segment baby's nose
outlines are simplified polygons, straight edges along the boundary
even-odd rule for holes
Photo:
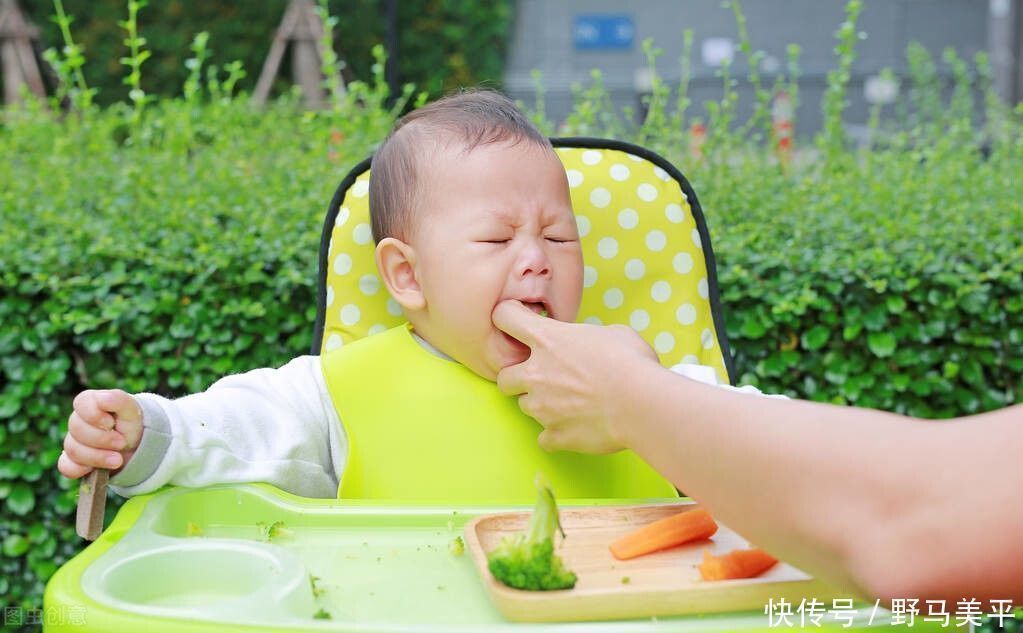
[[[538,245],[532,244],[526,247],[519,260],[519,273],[521,277],[536,276],[541,276],[546,277],[551,275],[551,267],[550,262],[543,248]]]
[[[546,278],[550,276],[550,271],[549,267],[538,267],[535,269],[527,269],[523,271],[522,276],[523,278],[527,278],[533,276],[541,277],[542,278]]]

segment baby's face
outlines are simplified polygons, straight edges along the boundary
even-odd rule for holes
[[[504,299],[518,299],[535,311],[563,321],[575,321],[582,289],[582,255],[563,165],[552,152],[523,141],[517,144],[497,143],[481,146],[466,154],[458,151],[440,151],[429,159],[422,181],[429,183],[421,198],[417,229],[410,243],[416,254],[416,276],[427,305],[414,324],[420,335],[446,354],[492,381],[501,369],[528,359],[530,349],[494,327],[491,315],[495,306]]]

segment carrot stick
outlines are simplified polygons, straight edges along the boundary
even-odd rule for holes
[[[752,578],[758,576],[775,565],[779,561],[762,550],[757,548],[743,550],[735,550],[720,556],[714,556],[708,551],[704,551],[704,562],[698,566],[702,577],[706,581]]]
[[[618,560],[626,560],[660,550],[681,545],[691,541],[708,538],[716,532],[718,527],[714,520],[706,510],[700,508],[682,512],[653,522],[619,538],[610,545],[610,551]]]

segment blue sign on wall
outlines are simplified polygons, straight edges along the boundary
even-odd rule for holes
[[[625,14],[588,14],[575,16],[573,32],[575,48],[581,50],[615,50],[632,49],[635,30],[631,15]]]

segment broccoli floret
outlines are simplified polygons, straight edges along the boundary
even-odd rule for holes
[[[526,532],[504,537],[495,549],[488,554],[488,568],[495,578],[509,587],[536,591],[566,589],[574,587],[577,579],[576,574],[566,569],[560,557],[554,553],[554,538],[556,530],[565,536],[560,524],[557,505],[552,491],[542,476],[538,475],[536,481],[538,493],[537,501]]]
[[[465,545],[463,540],[461,536],[456,536],[454,540],[450,543],[449,548],[452,554],[456,556],[460,556],[464,553]]]

